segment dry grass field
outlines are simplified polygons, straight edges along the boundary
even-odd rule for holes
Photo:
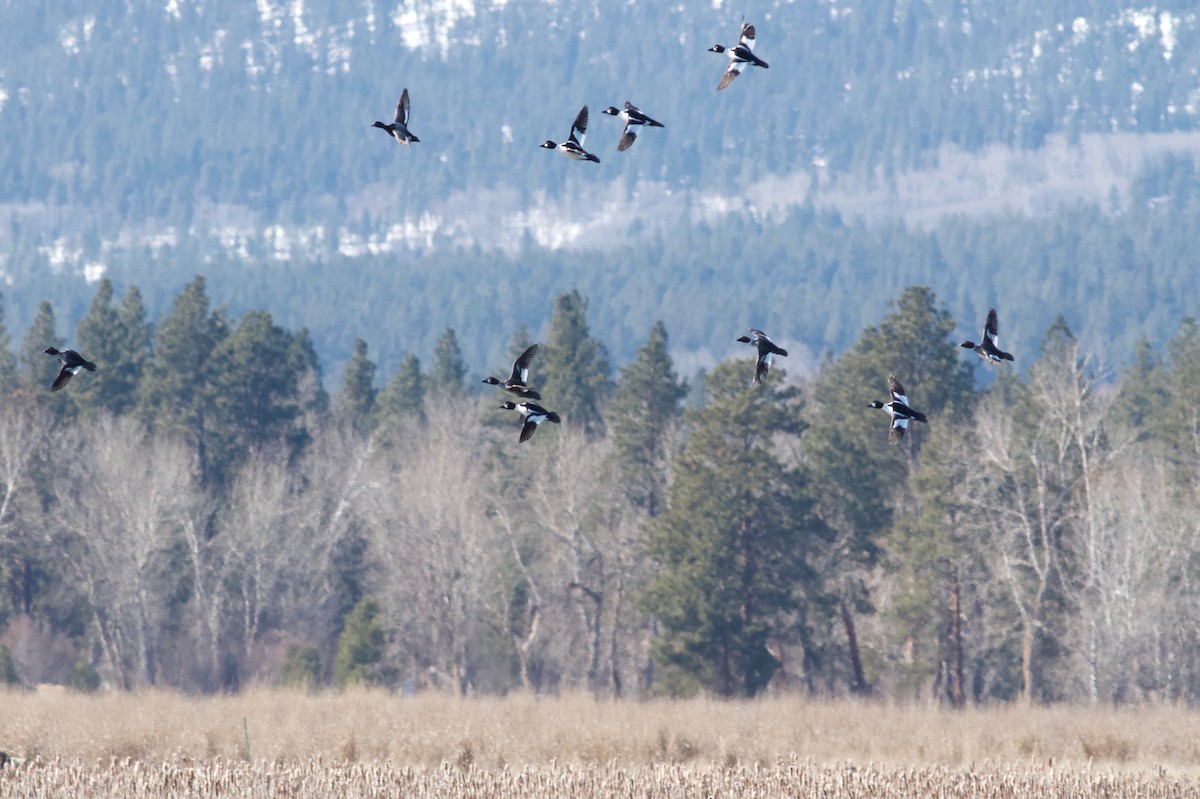
[[[317,694],[262,690],[231,696],[197,698],[168,693],[83,695],[61,692],[0,692],[0,748],[17,759],[0,770],[0,796],[145,797],[478,797],[524,799],[615,797],[895,797],[1200,797],[1200,714],[1172,706],[1131,709],[1047,707],[952,710],[921,706],[887,706],[865,702],[812,702],[796,698],[738,702],[711,701],[599,702],[583,696],[454,699],[432,694],[406,698],[379,691]]]

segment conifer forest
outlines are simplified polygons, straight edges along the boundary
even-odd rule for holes
[[[983,320],[954,320],[931,289],[911,286],[846,350],[803,379],[789,375],[782,356],[757,388],[752,349],[685,380],[672,363],[667,327],[650,322],[632,360],[614,370],[607,347],[588,330],[589,299],[571,291],[557,297],[529,377],[562,420],[519,445],[520,417],[499,407],[505,393],[480,384],[448,327],[432,353],[412,354],[390,374],[379,374],[366,341],[357,341],[341,387],[329,391],[306,330],[286,330],[261,310],[235,318],[210,304],[203,276],[194,278],[157,325],[148,323],[136,286],[118,295],[102,280],[72,339],[101,369],[79,373],[62,392],[46,391],[60,364],[40,351],[63,343],[63,330],[46,302],[19,343],[4,331],[0,365],[5,411],[0,420],[0,675],[11,681],[132,689],[158,685],[205,693],[253,684],[376,685],[464,694],[585,690],[600,696],[751,696],[774,692],[932,699],[946,703],[1197,700],[1200,563],[1195,552],[1200,426],[1191,399],[1200,384],[1200,327],[1188,317],[1163,348],[1140,344],[1134,362],[1118,373],[1104,370],[1062,319],[1050,320],[1038,348],[993,367],[959,345]],[[889,416],[867,405],[886,396],[888,374],[901,377],[910,404],[928,417],[889,447]],[[510,359],[533,343],[520,328],[511,336]]]

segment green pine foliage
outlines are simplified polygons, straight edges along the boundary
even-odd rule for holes
[[[606,348],[600,341],[591,337],[587,320],[588,303],[576,289],[556,297],[546,342],[539,351],[539,380],[544,407],[560,414],[564,422],[591,433],[602,434],[604,430],[602,407],[611,390],[610,367]]]
[[[655,323],[646,342],[639,351],[636,359],[622,369],[618,385],[608,409],[614,447],[621,483],[631,502],[650,516],[656,516],[665,505],[665,492],[670,465],[671,447],[681,413],[681,404],[688,391],[687,384],[677,378],[668,348],[668,336],[664,324],[660,321]]]
[[[381,425],[392,429],[406,419],[422,419],[424,414],[425,392],[425,381],[419,357],[409,352],[380,394],[376,406],[376,411]]]
[[[662,628],[654,643],[655,658],[666,668],[665,685],[674,692],[708,691],[724,696],[751,696],[763,690],[781,664],[772,650],[805,634],[807,604],[820,602],[821,589],[810,564],[827,537],[827,530],[815,515],[810,479],[803,466],[780,459],[779,448],[793,446],[804,430],[797,390],[782,387],[779,373],[773,373],[759,389],[749,387],[752,362],[724,362],[708,375],[708,404],[688,414],[688,440],[676,461],[676,473],[666,510],[647,529],[647,549],[660,568],[643,596],[644,608],[655,613]]]
[[[333,662],[333,683],[339,688],[368,684],[375,680],[376,668],[382,658],[384,634],[379,617],[380,611],[379,604],[373,599],[365,598],[359,602],[345,619],[343,630],[338,641],[337,653]]]
[[[433,367],[428,380],[429,391],[434,394],[448,397],[459,396],[465,389],[465,378],[468,370],[462,354],[454,328],[450,327],[445,330],[439,339],[435,349]]]
[[[4,644],[0,642],[0,685],[8,685],[10,686],[19,684],[20,680],[15,668],[15,666],[10,649]]]
[[[347,365],[343,380],[343,386],[341,403],[343,415],[358,432],[367,432],[373,423],[378,390],[374,386],[376,366],[369,358],[367,344],[361,339],[355,339],[353,355]]]

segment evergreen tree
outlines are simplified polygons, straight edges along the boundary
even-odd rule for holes
[[[3,294],[0,292],[0,398],[7,398],[18,386],[18,371],[16,358],[11,349],[11,343],[5,319],[5,313],[3,305]]]
[[[689,436],[677,460],[667,508],[647,529],[647,549],[661,569],[643,594],[644,609],[656,613],[662,629],[653,646],[656,659],[667,667],[667,686],[678,693],[703,688],[724,696],[753,695],[764,689],[780,664],[770,649],[807,632],[806,604],[819,603],[823,590],[809,564],[827,533],[814,514],[809,482],[803,468],[780,461],[778,453],[803,432],[796,389],[782,389],[776,374],[756,390],[747,387],[745,363],[723,363],[709,375],[709,403],[703,408],[688,412]]]
[[[42,301],[26,335],[18,355],[18,383],[21,389],[36,397],[47,392],[62,365],[58,359],[45,354],[44,350],[49,347],[61,349],[65,346],[64,341],[57,335],[55,317],[51,304],[47,301]],[[66,403],[66,399],[56,399],[62,408]]]
[[[611,390],[610,367],[606,350],[602,343],[590,337],[586,315],[588,305],[576,289],[558,296],[555,303],[546,344],[539,353],[541,378],[540,383],[544,407],[560,414],[564,421],[594,434],[603,434],[605,425],[600,409]]]
[[[408,353],[380,395],[376,407],[381,423],[391,425],[404,417],[423,417],[425,390],[420,361],[414,354]]]
[[[1180,485],[1193,489],[1200,481],[1200,412],[1195,399],[1200,390],[1200,326],[1194,317],[1183,318],[1179,329],[1166,346],[1171,365],[1166,380],[1168,385],[1166,402],[1160,413],[1148,420],[1154,438],[1159,442],[1171,465],[1174,476]]]
[[[1169,372],[1144,336],[1137,343],[1133,362],[1121,377],[1118,393],[1109,412],[1114,425],[1139,440],[1149,439],[1154,433],[1157,421],[1163,419],[1170,396]],[[1185,319],[1181,331],[1189,322]]]
[[[972,394],[971,366],[961,357],[961,348],[947,338],[955,326],[948,313],[937,308],[934,293],[923,286],[906,289],[893,311],[878,327],[867,327],[851,350],[835,361],[825,365],[814,388],[816,403],[811,434],[806,437],[806,451],[818,489],[820,517],[836,532],[838,544],[830,549],[831,560],[821,566],[836,588],[843,635],[818,644],[828,647],[849,646],[848,657],[843,660],[829,653],[825,661],[850,663],[849,684],[855,692],[866,692],[871,687],[857,647],[857,615],[873,612],[874,605],[866,588],[866,573],[877,564],[897,508],[916,508],[906,490],[911,472],[916,469],[918,445],[906,443],[927,434],[914,423],[899,448],[888,447],[889,416],[866,406],[870,399],[887,400],[887,375],[894,374],[906,388],[911,405],[927,414],[930,426],[938,424],[937,415],[949,404],[968,409]]]
[[[154,355],[139,388],[139,412],[147,424],[157,430],[182,436],[196,446],[205,480],[212,479],[212,454],[207,447],[214,425],[214,393],[211,385],[214,353],[229,334],[223,312],[210,312],[204,277],[198,275],[175,299],[171,312],[159,323]]]
[[[367,432],[373,423],[377,392],[374,385],[376,367],[367,354],[368,348],[366,342],[357,337],[354,344],[354,350],[345,370],[342,395],[342,412],[355,430],[361,433]]]
[[[432,394],[444,396],[457,396],[463,392],[467,368],[463,359],[454,329],[451,327],[446,329],[438,341],[435,350],[434,366],[429,378],[429,390]]]
[[[208,448],[211,466],[222,476],[248,452],[283,445],[291,452],[306,441],[307,435],[300,422],[301,402],[298,368],[304,359],[296,357],[292,336],[274,323],[266,311],[251,311],[244,316],[235,330],[218,345],[211,362],[211,402],[213,421]]]
[[[370,683],[374,678],[374,669],[382,658],[384,635],[378,618],[380,610],[377,601],[364,597],[346,618],[333,664],[333,682],[339,688]]]
[[[624,490],[633,504],[651,516],[656,516],[665,504],[665,488],[670,466],[667,448],[681,413],[681,403],[688,391],[687,386],[677,378],[667,347],[668,339],[665,325],[660,321],[655,323],[647,341],[639,351],[636,360],[623,368],[610,410],[614,449]]]
[[[5,644],[0,643],[0,685],[5,685],[10,686],[19,684],[19,678],[16,671],[11,652]]]
[[[139,295],[134,288],[130,290],[119,308],[113,305],[113,283],[106,278],[101,281],[88,313],[77,324],[76,336],[81,352],[99,366],[87,381],[74,388],[74,398],[84,413],[94,413],[103,410],[120,416],[134,407],[144,366],[149,354],[150,337]]]

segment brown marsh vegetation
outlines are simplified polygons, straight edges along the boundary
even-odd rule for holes
[[[481,796],[495,797],[898,796],[1200,796],[1200,716],[1179,707],[1105,708],[1003,706],[956,711],[940,707],[782,698],[737,702],[707,700],[632,702],[597,701],[581,695],[546,698],[518,695],[464,699],[430,694],[405,697],[382,691],[307,694],[257,689],[238,695],[198,697],[162,692],[83,695],[66,692],[11,692],[0,694],[0,747],[19,761],[0,771],[0,797],[36,795],[107,796]]]

